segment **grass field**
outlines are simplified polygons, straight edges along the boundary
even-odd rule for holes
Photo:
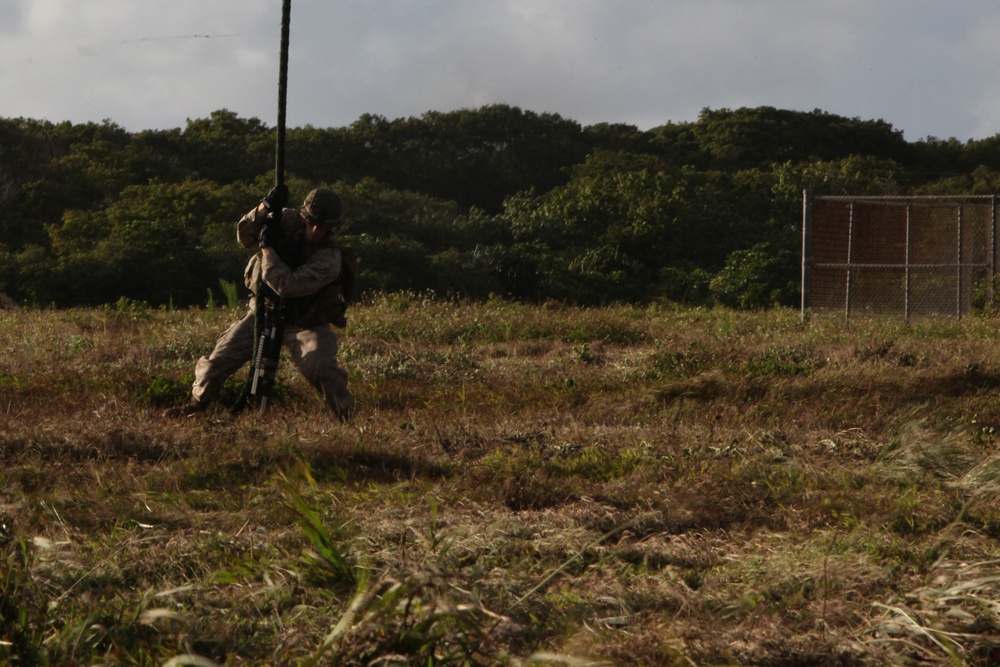
[[[384,297],[353,309],[340,351],[360,404],[351,425],[337,423],[289,364],[281,367],[278,397],[268,415],[231,417],[225,407],[190,419],[164,420],[161,411],[185,400],[195,361],[237,314],[223,308],[156,312],[134,304],[91,310],[0,312],[0,663],[71,665],[529,665],[986,665],[1000,662],[1000,360],[994,319],[982,316],[915,323],[818,317],[802,324],[797,313],[621,307],[599,309],[448,302],[410,295]]]

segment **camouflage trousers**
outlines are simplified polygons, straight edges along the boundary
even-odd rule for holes
[[[355,400],[348,387],[347,373],[337,365],[338,342],[336,336],[327,323],[316,327],[302,328],[291,325],[285,328],[282,345],[297,368],[307,380],[320,394],[328,406],[340,417],[344,419],[351,417],[355,407]],[[197,402],[209,402],[216,399],[227,379],[252,358],[254,345],[254,313],[250,312],[231,326],[218,340],[210,356],[200,358],[196,364],[192,395]]]

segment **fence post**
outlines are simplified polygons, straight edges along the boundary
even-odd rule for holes
[[[990,235],[991,251],[989,263],[989,283],[990,305],[995,307],[996,268],[997,248],[997,211],[998,199],[996,195],[991,196],[991,220]]]
[[[801,311],[800,316],[802,321],[807,320],[810,306],[812,251],[812,234],[813,216],[812,212],[813,202],[811,189],[805,188],[803,192],[802,252],[801,277]]]
[[[852,274],[854,251],[855,212],[856,202],[852,200],[849,204],[849,216],[847,257],[845,287],[845,322],[849,321],[851,308]]]
[[[912,217],[912,206],[907,204],[906,209],[905,236],[904,239],[905,246],[904,253],[905,270],[904,268],[904,321],[909,322],[911,313],[912,278],[911,259]]]
[[[963,254],[964,208],[960,203],[957,212],[957,238],[956,299],[956,317],[961,320],[963,313]]]

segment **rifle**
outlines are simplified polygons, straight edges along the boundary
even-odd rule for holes
[[[284,300],[264,283],[262,277],[258,276],[255,292],[255,308],[254,349],[250,375],[232,411],[237,414],[250,405],[257,405],[260,416],[266,412],[267,404],[275,383],[285,323],[286,307]],[[282,10],[278,92],[278,105],[275,160],[275,190],[284,188],[285,132],[287,85],[288,50],[291,0],[284,0]],[[282,215],[283,201],[270,206],[264,225],[280,233],[282,226]]]
[[[249,377],[240,398],[233,411],[237,413],[252,405],[257,405],[260,416],[266,412],[268,400],[275,384],[284,330],[285,306],[283,299],[268,289],[261,280],[255,300],[254,354]]]

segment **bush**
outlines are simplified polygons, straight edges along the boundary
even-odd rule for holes
[[[794,296],[797,290],[794,280],[794,258],[789,251],[775,249],[770,243],[760,243],[747,250],[739,250],[730,254],[724,268],[710,280],[710,288],[712,295],[720,304],[735,308],[746,309],[762,308],[774,305],[794,305]]]

